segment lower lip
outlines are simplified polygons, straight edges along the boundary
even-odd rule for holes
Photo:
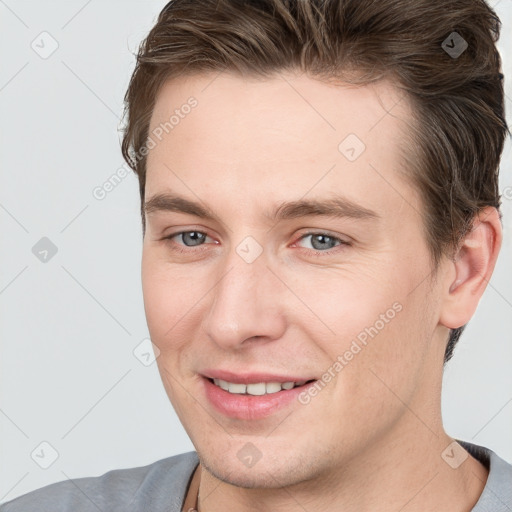
[[[289,390],[284,390],[274,393],[257,396],[231,393],[222,389],[206,378],[203,378],[206,396],[212,405],[220,412],[227,416],[238,419],[247,420],[253,420],[266,417],[290,404],[300,394],[316,382],[316,380],[301,386],[295,387]]]

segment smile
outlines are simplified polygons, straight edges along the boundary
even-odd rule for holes
[[[220,379],[213,379],[214,384],[224,390],[234,394],[241,394],[257,396],[276,393],[285,390],[289,390],[295,387],[301,386],[312,381],[286,382],[281,383],[279,382],[264,382],[245,384],[233,383]]]
[[[287,381],[279,382],[273,380],[266,382],[233,383],[219,378],[209,378],[203,376],[203,391],[209,404],[218,412],[227,417],[240,420],[253,421],[270,416],[289,407],[303,407],[297,399],[298,395],[317,382],[315,380]]]

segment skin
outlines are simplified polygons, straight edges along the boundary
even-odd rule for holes
[[[454,259],[444,258],[434,275],[422,223],[423,206],[418,192],[402,177],[399,145],[411,121],[411,107],[390,82],[379,82],[368,86],[330,85],[295,72],[258,80],[225,73],[196,75],[169,80],[159,92],[150,126],[150,132],[193,96],[199,102],[148,154],[145,200],[167,191],[208,206],[219,219],[215,221],[167,210],[147,213],[142,262],[142,282],[146,315],[151,338],[160,351],[157,363],[168,396],[200,457],[202,472],[199,495],[199,512],[257,511],[471,511],[484,487],[488,471],[471,455],[455,470],[440,456],[453,440],[443,429],[440,406],[444,351],[449,330],[465,324],[471,317],[492,273],[501,243],[501,225],[496,209],[484,209]],[[229,418],[216,411],[205,397],[199,373],[206,368],[225,368],[238,373],[257,371],[321,377],[348,348],[359,333],[376,322],[396,302],[403,308],[306,406],[296,402],[266,418],[251,421]],[[263,215],[283,202],[301,199],[325,199],[336,193],[379,214],[375,220],[310,216],[273,222]],[[349,133],[356,134],[367,148],[355,161],[348,161],[337,147]],[[249,235],[265,250],[252,264],[244,261],[235,249]],[[236,453],[249,442],[259,449],[262,458],[251,468],[241,463]],[[350,244],[335,241],[322,246],[305,233],[326,233]],[[201,244],[177,233],[199,231],[208,235]]]

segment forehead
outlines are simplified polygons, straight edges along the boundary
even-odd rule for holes
[[[213,126],[224,128],[227,123],[237,128],[254,128],[253,135],[256,141],[259,133],[267,135],[269,126],[274,126],[276,131],[283,127],[290,136],[319,131],[323,134],[336,134],[335,139],[350,129],[361,137],[368,136],[385,116],[410,122],[408,99],[391,81],[383,80],[365,85],[353,85],[341,81],[330,83],[309,77],[304,73],[281,72],[266,78],[240,76],[221,72],[183,76],[171,79],[164,83],[158,92],[150,123],[150,132],[168,123],[174,114],[170,130],[177,131],[179,124],[197,128],[195,120],[201,123],[210,116]],[[263,125],[268,129],[263,132],[254,130]],[[394,123],[388,119],[385,124],[387,129]],[[193,101],[197,105],[188,108]],[[371,136],[377,134],[383,130],[377,130]],[[297,123],[299,117],[303,122]]]
[[[149,130],[153,143],[147,162],[146,198],[166,187],[180,187],[182,191],[212,192],[227,187],[233,198],[233,190],[282,199],[280,192],[300,197],[312,190],[324,192],[336,188],[360,198],[367,197],[367,205],[375,193],[375,186],[389,185],[380,195],[400,203],[400,195],[397,191],[399,175],[396,171],[401,167],[401,147],[412,119],[407,98],[391,82],[383,81],[361,86],[320,82],[303,74],[281,73],[269,78],[248,78],[225,73],[207,73],[171,79],[162,86],[156,99]]]

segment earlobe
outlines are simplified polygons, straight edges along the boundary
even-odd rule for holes
[[[493,207],[486,207],[480,211],[474,220],[472,229],[461,242],[460,246],[451,263],[453,272],[447,274],[446,292],[443,298],[442,308],[440,318],[440,324],[453,330],[466,324],[474,314],[480,299],[491,277],[501,247],[502,235],[502,227],[498,210]]]

